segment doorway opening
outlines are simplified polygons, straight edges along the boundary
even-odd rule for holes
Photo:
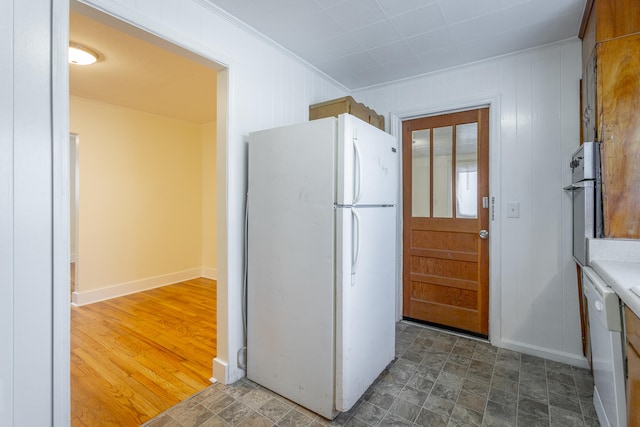
[[[70,69],[70,130],[82,136],[83,146],[77,157],[80,167],[77,179],[82,187],[75,224],[80,225],[77,230],[74,301],[79,306],[89,304],[99,309],[91,313],[83,307],[72,308],[72,328],[82,325],[78,335],[71,333],[72,423],[81,421],[76,409],[83,407],[81,415],[103,419],[105,414],[89,414],[89,407],[98,410],[104,405],[78,405],[78,390],[74,388],[73,375],[102,374],[87,391],[85,403],[101,391],[120,400],[122,418],[112,414],[104,419],[111,419],[117,424],[137,413],[148,419],[175,403],[174,396],[187,397],[205,386],[211,376],[211,363],[216,355],[215,342],[216,322],[199,324],[200,330],[187,329],[178,317],[191,309],[200,316],[216,319],[215,283],[206,278],[216,279],[216,190],[217,184],[216,161],[217,112],[216,75],[221,66],[86,6],[72,2],[70,22],[70,40],[84,42],[101,53],[96,69]],[[157,350],[150,350],[151,336],[162,335],[152,327],[142,336],[134,334],[141,324],[151,325],[155,322],[167,329],[178,328],[193,340],[192,350],[197,352],[204,339],[213,337],[212,353],[207,356],[208,366],[200,365],[200,379],[192,379],[195,369],[188,356],[178,363],[173,356],[164,358]],[[115,318],[120,324],[133,317],[140,325],[114,338],[105,327]],[[125,68],[131,65],[129,55],[139,55],[143,62],[157,60],[156,55],[162,55],[160,65],[115,71],[111,66]],[[75,339],[79,335],[108,343],[92,353]],[[210,78],[207,88],[200,86],[198,95],[181,82],[196,87],[200,77]],[[118,394],[109,390],[107,377],[118,375]],[[204,304],[187,303],[177,308],[179,303],[200,294]],[[127,358],[130,367],[109,365],[110,359],[121,360]],[[208,94],[209,106],[198,105],[201,94]],[[178,342],[166,342],[161,347],[170,351]],[[171,379],[165,375],[168,368],[177,372]],[[116,356],[104,357],[109,345]],[[151,299],[156,310],[145,306]],[[145,356],[153,363],[148,365],[142,360]],[[109,318],[92,317],[96,312]],[[171,367],[162,366],[168,359]],[[127,388],[142,385],[141,389]]]
[[[403,318],[434,324],[488,338],[489,297],[489,108],[471,110],[402,121],[403,164]]]

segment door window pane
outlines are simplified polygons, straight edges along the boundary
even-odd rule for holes
[[[433,131],[433,217],[448,218],[452,218],[452,164],[453,126],[432,129]]]
[[[456,218],[477,218],[478,195],[477,184],[478,145],[477,142],[477,123],[470,123],[456,126]]]
[[[412,217],[430,217],[430,129],[412,131]]]

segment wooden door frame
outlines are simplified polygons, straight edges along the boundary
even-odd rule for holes
[[[439,115],[480,108],[489,108],[489,279],[489,340],[494,345],[499,345],[502,341],[501,332],[501,289],[499,277],[500,265],[500,208],[500,161],[500,98],[498,94],[492,97],[462,99],[448,104],[427,104],[410,110],[392,111],[389,119],[390,132],[397,140],[400,148],[402,144],[402,122],[421,117]],[[397,235],[396,250],[399,255],[396,266],[397,273],[396,278],[396,320],[402,320],[403,291],[402,287],[403,263],[403,221],[402,214],[397,214]],[[401,213],[403,208],[402,191],[402,156],[398,156],[399,165],[398,170],[398,212]]]

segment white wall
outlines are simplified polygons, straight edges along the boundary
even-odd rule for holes
[[[0,425],[6,426],[49,425],[53,416],[52,388],[53,380],[52,358],[53,346],[51,331],[53,302],[52,227],[53,214],[52,131],[51,107],[52,95],[51,52],[51,0],[17,1],[8,0],[0,4],[0,132]]]
[[[457,68],[393,84],[358,91],[352,96],[385,116],[413,116],[447,109],[473,105],[479,100],[492,100],[493,125],[490,136],[492,177],[491,195],[496,197],[496,220],[490,223],[492,243],[491,260],[492,322],[497,335],[490,338],[498,345],[585,366],[581,351],[578,298],[575,265],[571,258],[571,213],[570,196],[561,189],[571,181],[568,160],[579,143],[579,81],[581,74],[581,42],[577,39],[557,44]],[[520,218],[506,218],[506,202],[520,202]]]
[[[0,187],[0,284],[0,339],[1,343],[12,343],[14,327],[13,314],[13,290],[15,285],[13,277],[13,224],[14,220],[13,205],[13,90],[14,77],[13,68],[14,61],[12,37],[18,37],[13,28],[13,1],[0,2],[0,55],[3,59],[0,63],[0,182],[4,183]],[[13,416],[12,407],[13,403],[12,398],[8,391],[13,388],[13,344],[0,346],[0,425],[11,425]]]

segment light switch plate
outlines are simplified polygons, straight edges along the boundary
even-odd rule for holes
[[[520,215],[519,210],[519,202],[511,202],[507,203],[507,217],[510,218],[519,218]]]

